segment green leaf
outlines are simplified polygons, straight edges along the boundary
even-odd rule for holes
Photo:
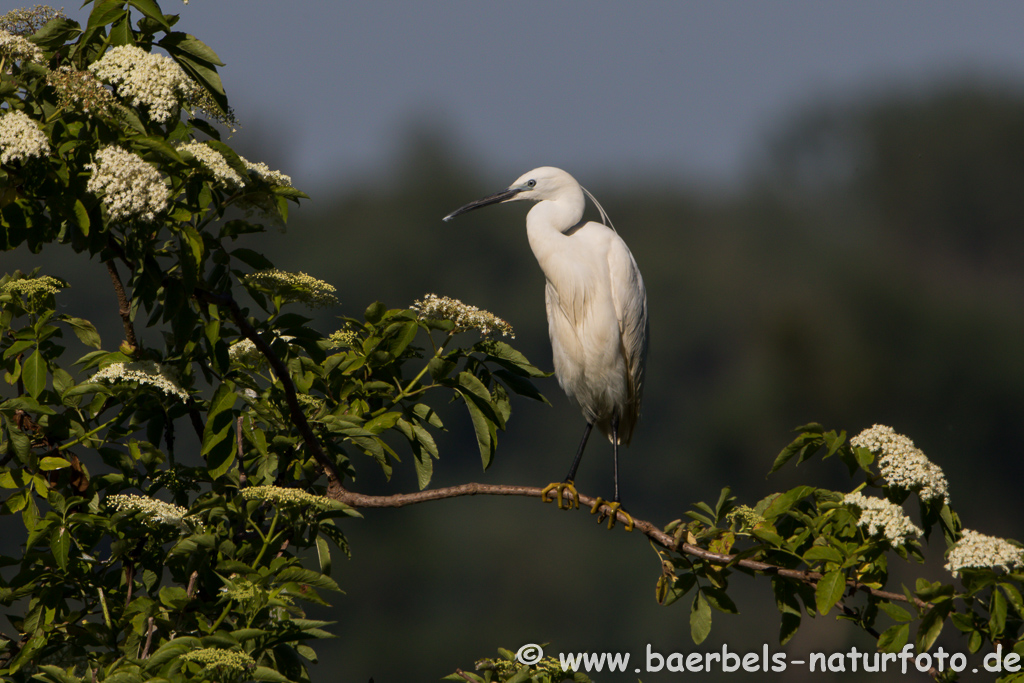
[[[712,615],[711,608],[704,596],[703,591],[698,591],[692,604],[690,618],[691,636],[695,644],[699,645],[705,640],[710,633],[712,622]]]
[[[226,473],[233,463],[236,453],[235,444],[227,438],[235,422],[233,408],[237,395],[232,384],[224,381],[216,391],[211,401],[208,415],[203,434],[201,456],[208,456],[207,461],[211,477],[218,478]]]
[[[807,561],[824,560],[842,564],[843,558],[839,551],[830,546],[818,545],[814,545],[804,553],[803,558]]]
[[[884,652],[900,652],[908,641],[910,626],[907,622],[891,626],[880,635],[877,642],[878,650]]]
[[[96,328],[90,321],[83,319],[65,315],[61,315],[60,319],[71,327],[78,339],[84,344],[100,350],[102,344],[100,336]]]
[[[51,552],[58,565],[62,570],[66,570],[70,545],[70,533],[66,526],[61,525],[55,528],[50,540],[50,546]]]
[[[170,32],[157,43],[172,53],[185,53],[216,66],[225,66],[216,53],[208,46],[191,34],[179,32]]]
[[[732,614],[739,614],[739,610],[729,595],[722,589],[713,587],[703,588],[703,593],[710,605],[714,608],[722,612]]]
[[[901,607],[891,602],[883,601],[878,604],[879,608],[895,621],[900,622],[908,622],[913,620],[914,616],[909,612]]]
[[[458,385],[468,392],[476,396],[486,403],[492,402],[492,396],[484,384],[474,375],[468,371],[461,371],[457,377]]]
[[[143,147],[147,149],[152,150],[177,163],[183,163],[183,159],[177,149],[172,146],[162,139],[148,136],[134,136],[127,139],[131,144],[138,147]]]
[[[818,582],[815,591],[816,609],[822,615],[826,615],[839,601],[843,596],[846,586],[844,572],[837,570],[826,573]]]
[[[945,623],[945,619],[952,607],[952,601],[946,599],[932,607],[921,620],[918,630],[915,646],[918,652],[928,651],[940,634]]]
[[[370,305],[365,311],[364,316],[367,322],[371,324],[377,324],[382,318],[387,309],[383,303],[378,301]]]
[[[296,566],[290,566],[281,570],[276,577],[276,580],[283,583],[292,582],[309,585],[315,588],[319,588],[336,591],[341,590],[335,581],[328,576],[311,570]]]
[[[1014,585],[1010,583],[1000,583],[999,585],[1005,593],[1007,598],[1017,612],[1019,616],[1024,616],[1024,602],[1020,590]]]
[[[32,398],[37,398],[44,389],[46,382],[46,364],[38,348],[29,358],[24,361],[22,376],[25,388]]]
[[[1007,615],[1007,602],[1004,593],[993,589],[991,603],[989,625],[991,636],[993,640],[1001,639],[1005,628]]]
[[[118,0],[108,0],[105,2],[97,3],[90,14],[86,29],[87,31],[105,26],[114,22],[124,16],[128,12],[123,7],[123,3]]]
[[[318,535],[315,540],[319,563],[322,574],[329,576],[331,571],[331,560],[329,544],[325,537]]]
[[[167,607],[174,610],[182,610],[190,601],[186,590],[178,586],[165,586],[159,590],[159,599],[162,604]]]
[[[483,464],[485,470],[491,465],[496,446],[497,437],[495,423],[484,415],[482,411],[471,397],[460,391],[464,398],[464,402],[470,414]]]
[[[75,198],[73,210],[76,222],[83,235],[88,236],[91,223],[88,213],[84,205],[79,198]]]
[[[388,342],[388,350],[395,358],[399,357],[402,353],[415,338],[419,330],[419,325],[414,321],[393,325],[389,329],[398,329],[397,334]]]
[[[800,613],[795,614],[789,613],[783,613],[781,616],[779,639],[780,646],[784,646],[797,632],[800,626],[802,618]]]
[[[766,520],[771,521],[785,513],[797,503],[813,491],[813,487],[807,486],[798,486],[774,498],[762,515]]]
[[[272,683],[291,683],[289,679],[274,669],[264,666],[257,666],[246,675],[250,678],[259,681],[266,681]]]
[[[165,31],[170,31],[171,27],[158,6],[153,0],[128,0],[128,4],[142,12],[144,15],[158,23]]]
[[[41,459],[39,467],[41,471],[49,471],[68,467],[72,464],[63,457],[47,456]]]

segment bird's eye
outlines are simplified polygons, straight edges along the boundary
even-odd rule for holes
[[[527,182],[527,186],[532,188],[536,186],[536,181],[532,179]]]

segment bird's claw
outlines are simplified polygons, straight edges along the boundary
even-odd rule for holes
[[[623,510],[619,501],[607,501],[600,497],[598,497],[591,509],[591,514],[599,514],[598,523],[601,523],[606,517],[608,520],[608,529],[611,530],[614,526],[618,514],[620,513],[626,518],[625,529],[628,533],[634,529],[634,521],[630,514]]]
[[[559,509],[579,508],[578,493],[572,480],[561,482],[554,482],[545,487],[541,492],[542,501],[546,503],[554,501],[548,497],[552,490],[557,490],[557,502]],[[567,491],[571,492],[572,496],[569,500],[568,505],[564,505],[563,497]]]

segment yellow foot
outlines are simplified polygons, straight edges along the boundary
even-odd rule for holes
[[[620,502],[610,502],[598,497],[591,509],[591,514],[599,514],[598,521],[600,524],[606,517],[608,520],[608,530],[612,529],[619,513],[625,516],[626,520],[625,530],[629,532],[633,530],[634,526],[633,518],[626,511],[622,509]]]
[[[551,483],[542,490],[542,501],[547,503],[553,500],[547,497],[552,490],[557,490],[557,502],[560,509],[572,508],[574,506],[579,508],[578,497],[578,493],[572,481],[568,481]],[[568,501],[567,507],[564,503],[563,497],[567,491],[571,492],[572,496]]]

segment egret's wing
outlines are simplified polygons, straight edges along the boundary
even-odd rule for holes
[[[611,240],[608,252],[608,260],[612,299],[620,330],[622,352],[626,362],[629,397],[629,405],[620,425],[620,431],[628,442],[632,428],[639,416],[648,343],[648,313],[646,291],[640,271],[630,251],[622,239],[615,234]]]

